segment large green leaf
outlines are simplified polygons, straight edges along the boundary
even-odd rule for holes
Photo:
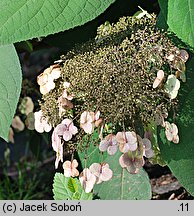
[[[180,39],[187,43],[191,46],[194,47],[194,4],[193,0],[169,0],[168,3],[168,24],[171,30],[175,32]]]
[[[183,42],[187,43],[191,46],[194,47],[194,4],[193,0],[159,0],[160,5],[161,9],[161,12],[166,19],[169,27]]]
[[[21,87],[22,75],[19,60],[17,54],[13,45],[8,45],[6,46],[0,46],[0,137],[1,137],[7,141],[8,140],[8,136],[9,128],[13,118],[19,98]]]
[[[83,24],[93,19],[106,10],[110,4],[114,2],[115,0],[53,0],[8,0],[1,0],[0,3],[1,12],[0,21],[0,44],[7,44],[11,43],[25,40],[30,39],[36,37],[40,37],[66,30]]]
[[[121,167],[119,163],[119,158],[121,154],[120,152],[117,152],[117,154],[113,156],[108,156],[106,160],[104,161],[107,162],[110,166],[110,167],[113,171],[113,177],[110,181],[101,183],[102,184],[95,185],[94,189],[94,193],[98,193],[97,194],[101,199],[106,200],[144,200],[151,199],[151,187],[147,173],[142,169],[136,174],[131,174]]]
[[[64,175],[60,173],[56,173],[54,179],[53,189],[54,197],[55,200],[92,200],[93,196],[92,193],[85,193],[78,179],[69,177],[65,177]]]
[[[179,131],[180,140],[179,144],[175,144],[166,140],[164,130],[160,131],[161,142],[160,147],[162,156],[173,173],[177,178],[182,185],[194,196],[194,72],[193,74],[194,68],[194,58],[192,58],[187,66],[187,82],[181,86],[182,90],[180,94],[179,102],[181,107],[176,124],[178,125]]]
[[[149,179],[146,172],[142,168],[139,173],[133,175],[128,173],[126,170],[122,169],[119,163],[119,158],[121,154],[119,151],[117,154],[112,156],[105,154],[100,153],[98,146],[94,146],[91,142],[89,149],[85,152],[79,152],[79,156],[83,167],[86,165],[88,167],[93,163],[98,163],[107,162],[110,166],[113,172],[113,177],[110,181],[102,183],[98,185],[95,185],[94,189],[94,193],[98,195],[100,199],[107,200],[118,200],[123,199],[127,200],[144,199],[151,199],[151,188],[150,184]]]

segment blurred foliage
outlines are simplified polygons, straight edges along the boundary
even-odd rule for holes
[[[16,171],[11,174],[16,173],[12,176],[8,176],[7,172],[5,169],[3,173],[1,173],[0,182],[0,200],[23,200],[44,199],[51,199],[50,195],[51,193],[51,184],[53,176],[52,172],[46,172],[41,168],[37,169],[37,165],[35,162],[34,164],[23,161],[22,163],[18,163],[16,167],[17,167]]]

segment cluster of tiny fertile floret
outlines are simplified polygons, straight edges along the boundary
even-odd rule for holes
[[[130,17],[124,17],[116,24],[108,27],[108,34],[104,36],[103,25],[98,30],[98,34],[96,39],[76,48],[72,51],[68,53],[62,67],[62,73],[61,86],[58,82],[59,87],[54,89],[52,92],[44,97],[44,103],[42,106],[45,115],[49,116],[49,121],[55,125],[61,121],[58,116],[57,102],[58,98],[62,93],[62,83],[66,81],[71,83],[71,90],[75,95],[76,105],[75,109],[79,110],[92,110],[99,109],[105,120],[112,123],[117,124],[124,122],[128,126],[133,128],[132,122],[137,118],[146,123],[150,118],[154,116],[156,111],[156,107],[162,103],[166,104],[169,100],[163,89],[159,88],[153,90],[153,82],[156,76],[157,71],[163,67],[168,67],[168,63],[166,59],[166,54],[172,52],[175,48],[165,34],[156,29],[155,24],[155,18],[151,19],[145,18],[141,19],[137,19]]]
[[[135,17],[123,17],[115,24],[106,23],[98,28],[96,38],[82,45],[78,45],[59,60],[56,64],[51,66],[42,73],[38,78],[38,82],[43,98],[40,111],[35,113],[35,129],[41,132],[50,130],[54,127],[52,138],[52,143],[54,151],[56,151],[56,168],[61,160],[63,163],[63,151],[64,143],[70,143],[74,151],[76,148],[76,144],[84,140],[87,134],[91,135],[97,127],[100,141],[99,148],[101,152],[107,151],[109,155],[114,155],[118,148],[122,154],[119,160],[121,167],[125,168],[131,173],[137,173],[139,169],[144,163],[143,156],[150,158],[154,156],[152,138],[152,131],[149,130],[153,125],[157,127],[159,125],[165,128],[166,139],[175,143],[179,143],[178,128],[176,125],[165,120],[168,116],[171,107],[175,108],[177,103],[177,96],[180,85],[180,80],[186,82],[185,71],[185,63],[189,58],[188,53],[184,50],[180,50],[174,46],[166,33],[161,31],[156,28],[156,18],[153,14],[151,19],[144,17],[140,19]],[[94,164],[92,167],[85,169],[81,175],[81,182],[86,186],[85,180],[90,176],[93,183],[89,186],[88,192],[92,188],[95,182],[100,182],[109,180],[112,176],[112,172],[109,168],[109,164]],[[75,168],[72,172],[72,162],[68,161],[65,165],[65,176],[77,176],[77,162],[74,161]],[[103,175],[103,168],[110,175],[107,179]],[[109,132],[103,130],[106,126],[111,128]],[[95,172],[96,178],[91,177]]]

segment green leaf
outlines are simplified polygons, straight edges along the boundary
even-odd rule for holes
[[[168,3],[168,24],[171,30],[175,32],[177,36],[181,39],[186,43],[187,43],[191,46],[194,47],[194,2],[191,0],[179,0],[173,1],[175,0],[169,0]]]
[[[162,14],[166,17],[167,23],[171,31],[173,31],[183,42],[187,43],[191,46],[194,47],[194,4],[192,0],[159,0],[159,2],[161,9]]]
[[[0,21],[0,44],[7,44],[21,41],[29,39],[36,37],[40,37],[66,30],[83,24],[95,18],[107,9],[115,0],[53,0],[12,0],[1,0],[0,3],[1,12]]]
[[[76,191],[77,193],[78,187],[76,180],[72,178],[70,178],[68,182],[68,188],[71,192],[75,193]]]
[[[92,200],[93,198],[93,193],[86,193],[81,185],[81,184],[77,178],[76,181],[78,182],[78,186],[79,185],[77,194],[79,195],[78,198],[79,196],[79,200]]]
[[[166,140],[164,130],[160,131],[161,142],[160,144],[161,154],[163,158],[173,173],[182,185],[184,187],[194,196],[194,84],[193,86],[194,80],[194,57],[191,58],[187,67],[187,81],[185,84],[181,84],[182,91],[180,93],[179,103],[182,109],[179,111],[177,120],[175,123],[178,125],[180,140],[179,144],[175,144]]]
[[[89,167],[93,163],[98,163],[107,162],[110,166],[113,172],[113,177],[110,181],[102,183],[98,185],[95,185],[94,189],[94,193],[98,195],[100,199],[109,200],[113,199],[114,200],[126,199],[130,200],[141,199],[151,199],[151,186],[149,182],[149,179],[146,172],[142,168],[139,173],[133,175],[128,173],[126,170],[122,169],[119,163],[119,158],[121,154],[119,151],[116,155],[111,156],[106,153],[102,154],[99,150],[98,146],[96,146],[91,143],[89,149],[85,152],[78,152],[80,159],[82,163],[82,167],[86,166]]]
[[[101,183],[102,184],[95,185],[94,189],[94,193],[98,193],[97,194],[101,199],[106,200],[144,200],[151,199],[151,187],[147,173],[142,169],[140,169],[139,173],[135,174],[131,174],[121,167],[119,163],[119,158],[121,154],[120,152],[117,152],[117,154],[113,156],[108,156],[105,162],[107,162],[110,166],[113,172],[113,177],[110,181]]]
[[[68,184],[69,178],[65,178],[65,176],[64,175],[60,173],[56,173],[54,179],[53,189],[54,197],[55,200],[71,200],[72,196],[73,196],[73,192],[70,191],[68,187]]]
[[[0,137],[1,137],[7,141],[8,141],[8,138],[9,128],[11,124],[17,105],[18,102],[21,89],[22,75],[19,60],[17,54],[13,45],[8,45],[4,46],[0,46]]]
[[[67,177],[60,173],[56,173],[54,179],[53,189],[54,197],[55,200],[92,200],[93,196],[93,194],[91,193],[85,193],[85,191],[83,189],[79,180],[75,178]]]

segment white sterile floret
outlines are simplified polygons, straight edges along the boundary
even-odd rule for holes
[[[60,161],[63,162],[63,146],[62,141],[58,134],[56,132],[56,128],[53,132],[52,137],[52,145],[53,149],[56,153],[55,167],[57,170],[58,166],[58,165]]]
[[[35,129],[37,132],[42,133],[45,131],[45,132],[49,132],[52,128],[52,127],[49,123],[48,125],[48,120],[44,117],[43,117],[41,109],[40,111],[34,113],[35,123],[34,122]]]
[[[160,84],[164,78],[164,71],[163,70],[159,70],[157,73],[157,77],[155,79],[153,84],[153,88],[157,88]]]
[[[134,151],[136,150],[138,145],[137,142],[137,137],[135,132],[133,130],[132,132],[128,131],[126,132],[119,132],[116,134],[116,138],[119,144],[119,150],[123,153],[125,153],[129,151]]]
[[[174,123],[172,123],[170,124],[167,120],[165,123],[165,133],[166,137],[168,140],[173,142],[177,144],[178,143],[179,143],[178,128]]]
[[[154,151],[152,150],[152,146],[151,141],[147,138],[143,138],[142,141],[144,149],[144,151],[143,155],[148,158],[150,158],[154,156]]]
[[[99,184],[104,181],[108,181],[112,178],[113,174],[112,170],[109,168],[109,164],[106,163],[102,164],[97,163],[93,163],[90,167],[89,170],[92,171],[90,172],[96,176],[96,184]]]
[[[86,193],[87,193],[91,192],[96,182],[96,176],[93,174],[91,172],[88,168],[85,168],[82,172],[79,177],[80,182]]]
[[[79,176],[79,171],[77,170],[78,164],[77,160],[75,159],[72,161],[68,161],[68,160],[63,163],[64,175],[64,176],[69,177],[74,177]]]
[[[84,133],[91,134],[92,134],[94,130],[95,125],[97,127],[98,127],[100,123],[101,119],[99,118],[100,114],[100,111],[95,112],[95,113],[91,111],[85,111],[81,114],[80,121],[80,127],[86,132]]]
[[[117,151],[118,147],[118,143],[115,135],[111,134],[108,135],[104,138],[106,139],[101,140],[99,147],[99,150],[103,152],[107,150],[107,153],[110,155],[114,155]]]
[[[167,81],[165,85],[165,90],[168,95],[169,95],[170,99],[172,99],[176,98],[176,97],[178,93],[178,91],[180,87],[180,81],[177,79],[175,75],[172,74],[168,76]]]
[[[13,120],[12,121],[12,127],[18,131],[23,131],[25,127],[24,123],[22,121],[19,116],[15,116]]]
[[[63,139],[66,141],[68,141],[72,139],[72,136],[76,134],[77,132],[78,134],[78,130],[76,126],[74,126],[73,121],[69,119],[65,118],[67,119],[65,119],[58,125],[57,125],[55,129],[57,134],[60,136],[63,136]]]
[[[55,88],[55,85],[54,80],[58,79],[61,75],[61,71],[59,65],[55,64],[57,65],[53,65],[48,68],[44,70],[44,72],[37,77],[37,82],[40,86],[40,91],[43,95],[48,93],[51,90]]]

